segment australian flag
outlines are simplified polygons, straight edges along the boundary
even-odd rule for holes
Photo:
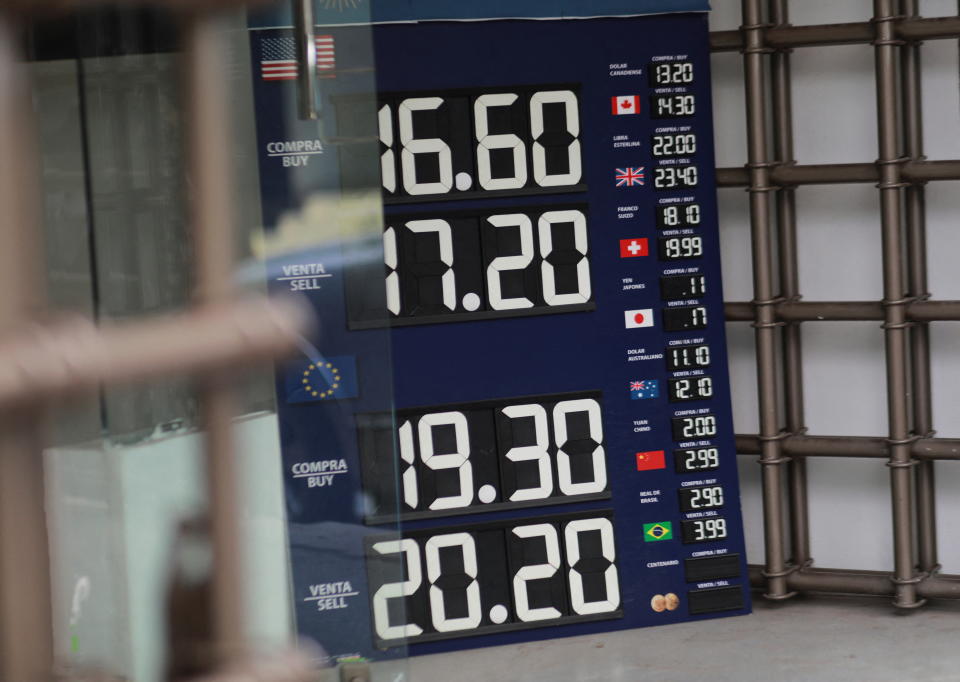
[[[632,381],[630,383],[630,389],[631,399],[638,400],[658,398],[660,394],[659,389],[659,384],[658,380],[651,380]]]

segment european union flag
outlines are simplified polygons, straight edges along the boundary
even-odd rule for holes
[[[358,397],[358,387],[356,361],[354,356],[325,357],[317,354],[313,359],[306,359],[292,366],[285,377],[286,403],[302,403],[353,398]]]
[[[659,389],[659,384],[658,380],[642,380],[630,382],[630,390],[631,398],[635,400],[649,399],[658,398],[660,394]]]

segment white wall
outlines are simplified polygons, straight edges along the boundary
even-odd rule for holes
[[[795,49],[792,59],[796,155],[799,163],[867,162],[877,158],[873,56],[869,45]],[[830,187],[802,187],[797,191],[800,289],[806,300],[879,300],[882,296],[878,194],[871,185],[841,185]],[[805,403],[807,423],[812,434],[884,436],[887,432],[883,340],[879,323],[806,323],[803,328]],[[892,561],[889,471],[882,460],[812,459],[808,462],[813,556],[818,566],[890,570]],[[960,159],[960,97],[957,41],[930,41],[923,47],[925,148],[930,159]],[[928,244],[931,292],[939,299],[960,299],[960,278],[956,275],[960,238],[956,226],[960,198],[956,182],[928,185]],[[747,161],[741,54],[724,53],[713,56],[714,102],[719,166],[741,166]],[[720,190],[725,299],[744,301],[752,298],[748,198],[742,189]],[[959,436],[960,356],[956,351],[960,330],[955,323],[938,323],[932,330],[934,422],[940,436]],[[736,432],[757,433],[756,379],[752,328],[742,323],[728,324]],[[960,499],[952,493],[960,482],[960,463],[944,463],[937,466],[940,556],[946,571],[960,571],[960,543],[954,542]],[[873,9],[871,0],[793,0],[790,21],[796,25],[868,20]],[[763,563],[760,472],[753,456],[739,458],[749,561]],[[734,29],[740,24],[740,0],[713,0],[712,30]],[[957,15],[956,0],[920,0],[923,16]]]

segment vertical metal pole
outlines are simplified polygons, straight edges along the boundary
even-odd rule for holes
[[[893,515],[895,605],[902,608],[915,608],[924,602],[917,599],[916,584],[919,580],[914,572],[914,543],[912,517],[911,469],[915,463],[911,457],[907,339],[909,324],[906,318],[907,303],[901,228],[900,193],[901,186],[898,135],[898,116],[896,51],[899,44],[895,37],[893,24],[895,13],[893,0],[874,0],[876,94],[878,115],[878,137],[882,236],[888,417],[889,425],[889,445]]]
[[[53,654],[50,562],[46,521],[42,443],[42,411],[34,408],[25,408],[0,416],[0,682],[39,682],[50,678]],[[43,277],[44,263],[39,246],[39,233],[36,152],[32,147],[34,136],[28,109],[31,95],[20,79],[15,48],[17,40],[12,17],[0,11],[0,150],[0,207],[3,213],[0,229],[3,247],[0,251],[0,333],[7,333],[28,323],[44,300]]]
[[[774,236],[771,221],[769,194],[772,189],[770,179],[770,162],[767,146],[766,89],[761,55],[765,52],[762,19],[762,0],[742,0],[746,97],[750,207],[754,273],[754,294],[761,451],[760,463],[763,468],[763,505],[764,513],[766,598],[783,599],[790,597],[786,584],[787,569],[785,561],[783,479],[784,465],[788,460],[782,455],[779,428],[778,389],[776,379],[776,335],[773,244]]]
[[[293,0],[293,7],[298,68],[298,105],[300,118],[306,120],[314,120],[318,118],[317,103],[317,67],[316,46],[314,33],[313,0]]]
[[[192,237],[194,251],[196,303],[200,308],[225,302],[231,299],[234,249],[231,185],[232,171],[229,160],[229,129],[231,118],[228,106],[227,75],[223,33],[216,14],[199,12],[186,17],[184,67],[188,116],[188,157],[191,181]],[[246,655],[244,593],[241,569],[239,514],[237,499],[238,476],[232,435],[233,397],[228,376],[208,376],[201,379],[200,400],[206,436],[207,481],[214,557],[213,590],[214,658],[221,663]]]
[[[927,277],[925,213],[925,187],[921,184],[913,184],[906,189],[906,215],[908,272],[907,295],[911,298],[923,300],[929,297]],[[904,113],[904,143],[906,155],[912,160],[924,160],[921,102],[921,66],[920,43],[906,44],[901,52],[901,83]],[[938,570],[935,499],[935,464],[931,459],[917,463],[915,480],[919,563],[921,571],[929,572]],[[914,433],[924,437],[933,437],[932,425],[929,323],[917,322],[911,330],[912,387]],[[903,14],[909,17],[918,17],[918,0],[903,0]]]
[[[796,163],[794,158],[790,50],[777,50],[772,55],[772,72],[774,148],[777,164],[790,165]],[[795,187],[783,187],[776,192],[777,221],[779,228],[779,265],[782,297],[786,300],[800,300],[797,252],[796,191]],[[782,335],[786,430],[792,434],[802,434],[805,429],[804,419],[801,328],[800,323],[794,322],[785,324]],[[791,545],[794,563],[801,567],[810,561],[806,459],[795,456],[789,464],[789,477]],[[788,0],[770,0],[770,20],[776,26],[789,25]]]

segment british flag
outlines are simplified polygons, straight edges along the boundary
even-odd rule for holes
[[[297,67],[296,40],[293,36],[264,37],[261,42],[261,77],[267,81],[292,80],[297,79]],[[319,77],[335,77],[334,71],[336,66],[334,37],[329,35],[319,35],[315,37],[317,69]]]
[[[627,168],[620,168],[616,169],[616,187],[631,187],[635,185],[644,185],[644,167],[629,167]]]

